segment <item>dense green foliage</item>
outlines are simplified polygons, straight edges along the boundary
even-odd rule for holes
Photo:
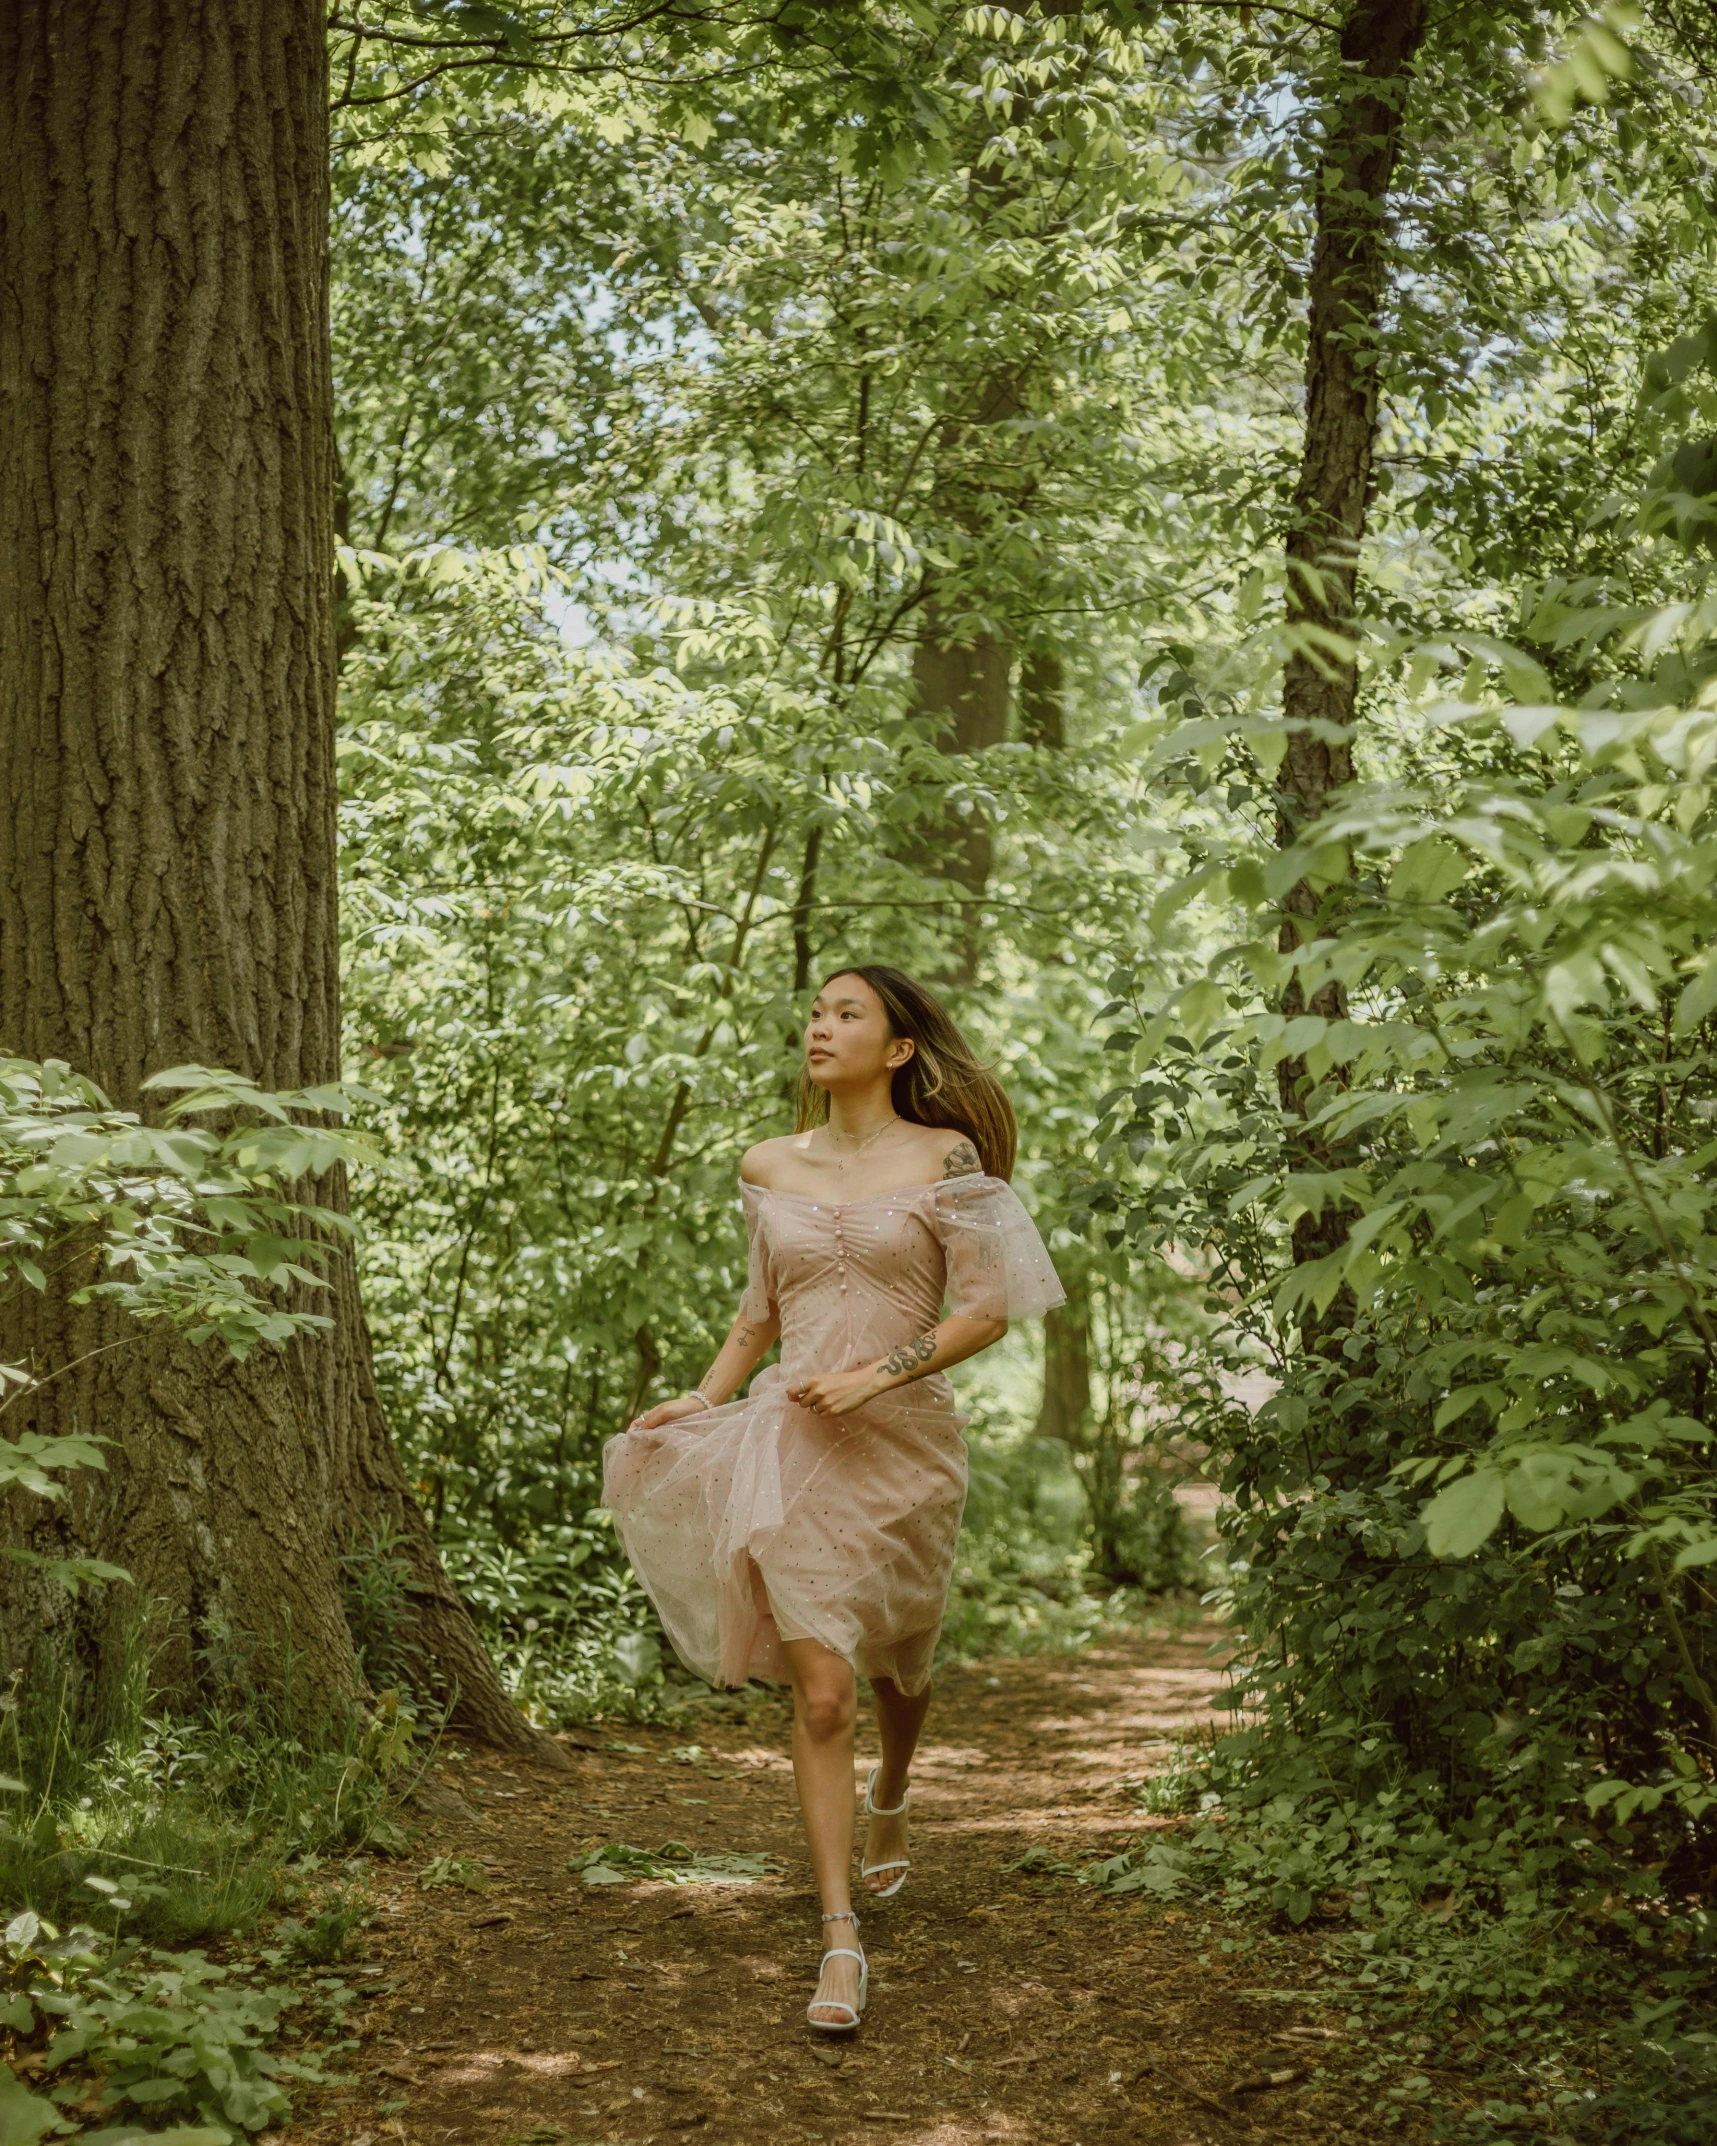
[[[599,1443],[638,1400],[701,1369],[738,1281],[732,1159],[784,1110],[797,996],[833,958],[873,950],[941,975],[1019,1095],[1031,1196],[1103,1316],[1118,1376],[1076,1442],[1099,1569],[1121,1570],[1119,1504],[1166,1420],[1195,1425],[1231,1498],[1232,1595],[1271,1728],[1364,1795],[1411,1776],[1449,1820],[1498,1788],[1545,1814],[1616,1801],[1700,1829],[1705,1768],[1703,1489],[1701,1026],[1662,1015],[1703,943],[1699,729],[1651,713],[1698,690],[1702,619],[1650,615],[1703,585],[1685,419],[1701,352],[1671,343],[1710,245],[1688,189],[1706,151],[1699,57],[1583,32],[1533,103],[1521,77],[1555,25],[1494,15],[1426,48],[1412,95],[1369,583],[1362,791],[1285,856],[1257,812],[1279,761],[1276,537],[1295,447],[1291,386],[1328,52],[1309,32],[1276,51],[1176,14],[1154,25],[980,11],[936,23],[923,155],[898,171],[855,161],[847,78],[785,103],[773,76],[726,90],[697,123],[635,95],[619,125],[580,93],[475,103],[425,158],[410,127],[368,132],[344,179],[339,324],[347,397],[349,894],[352,1025],[407,1169],[367,1197],[368,1268],[390,1402],[460,1569],[515,1647],[634,1608],[590,1513]],[[1003,649],[1018,711],[1007,742],[961,753],[914,702],[913,647],[930,622],[956,646]],[[1327,937],[1294,957],[1306,989],[1338,976],[1351,1017],[1282,1032],[1272,906],[1305,870],[1326,890]],[[1327,1168],[1310,1173],[1271,1091],[1283,1055],[1308,1056]],[[1285,1226],[1329,1201],[1359,1225],[1325,1267],[1290,1269]],[[945,853],[980,816],[994,855],[978,901],[950,884]],[[1141,1078],[1114,1092],[1094,998],[1117,963],[1118,1047]],[[1282,1385],[1255,1415],[1213,1373],[1222,1350]],[[1043,656],[1060,679],[1054,747],[1030,704]],[[1458,724],[1426,695],[1464,663]],[[1427,1480],[1452,1531],[1425,1546]],[[1457,1472],[1491,1429],[1506,1457]],[[1638,710],[1637,742],[1595,710]]]
[[[1689,222],[1681,182],[1703,104],[1695,84],[1653,81],[1620,121],[1621,171],[1607,118],[1547,139],[1515,112],[1490,124],[1514,177],[1491,237],[1497,257],[1537,276],[1554,257],[1561,336],[1510,353],[1514,376],[1467,386],[1465,422],[1445,421],[1442,455],[1471,458],[1494,498],[1481,555],[1462,483],[1395,493],[1379,517],[1381,599],[1368,658],[1364,780],[1285,853],[1207,817],[1180,887],[1198,946],[1227,936],[1224,956],[1167,999],[1131,970],[1117,977],[1116,1037],[1152,1077],[1110,1098],[1109,1157],[1138,1165],[1094,1190],[1112,1233],[1143,1247],[1203,1245],[1231,1302],[1235,1345],[1282,1382],[1254,1419],[1228,1407],[1209,1433],[1231,1495],[1234,1609],[1257,1643],[1250,1687],[1269,1761],[1365,1795],[1408,1778],[1449,1823],[1493,1797],[1551,1820],[1569,1858],[1634,1845],[1643,1818],[1684,1879],[1702,1874],[1712,1734],[1710,1599],[1698,1574],[1716,1553],[1710,1485],[1709,1138],[1709,614],[1684,426],[1698,414],[1702,336],[1657,353],[1710,239]],[[1227,774],[1232,806],[1279,757],[1263,638],[1193,654],[1155,752],[1167,783],[1196,754],[1195,794]],[[1497,279],[1465,299],[1466,249],[1415,262],[1480,346]],[[1302,873],[1323,891],[1319,935],[1290,954],[1277,944],[1274,903]],[[1295,1266],[1287,1226],[1330,1203],[1349,1219],[1339,1251]],[[1571,345],[1595,354],[1601,319],[1603,370],[1580,381],[1587,445],[1573,467],[1560,447],[1576,396],[1562,389]],[[1276,1102],[1276,1066],[1306,1060],[1316,1165]],[[1291,967],[1305,990],[1339,979],[1347,1018],[1273,1012]],[[1678,116],[1662,165],[1636,154],[1654,108]],[[1555,465],[1563,504],[1554,521],[1531,511],[1540,470]]]

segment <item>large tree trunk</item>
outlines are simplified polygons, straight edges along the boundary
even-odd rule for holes
[[[1304,446],[1287,546],[1289,623],[1345,639],[1354,627],[1359,545],[1365,534],[1378,415],[1378,333],[1386,285],[1385,215],[1404,127],[1409,70],[1426,28],[1424,0],[1360,0],[1346,20],[1340,43],[1341,72],[1316,183],[1316,233],[1310,281]],[[1278,844],[1288,848],[1321,815],[1331,792],[1351,780],[1357,665],[1327,644],[1291,654],[1284,673],[1284,708],[1289,742],[1277,778]],[[1330,1208],[1296,1222],[1293,1243],[1297,1263],[1320,1258],[1343,1242],[1348,1218]],[[1317,890],[1302,880],[1287,897],[1279,944],[1286,953],[1313,937],[1320,906]],[[1283,1011],[1341,1017],[1347,1009],[1340,985],[1325,984],[1307,1002],[1296,978],[1284,992]],[[1310,1084],[1304,1059],[1282,1060],[1277,1074],[1283,1107],[1303,1121],[1308,1113]],[[1326,1169],[1333,1159],[1309,1131],[1298,1144],[1298,1167]],[[1333,726],[1334,734],[1312,735],[1313,724]]]
[[[331,382],[327,299],[328,153],[324,12],[315,0],[12,0],[0,13],[0,1049],[68,1060],[131,1108],[149,1071],[189,1061],[232,1067],[276,1088],[339,1076],[335,845]],[[417,1646],[467,1727],[516,1749],[544,1745],[508,1702],[441,1567],[378,1408],[355,1277],[345,1263],[330,1300],[336,1331],[241,1363],[50,1295],[0,1313],[0,1353],[56,1376],[13,1412],[38,1431],[106,1436],[111,1463],[56,1514],[36,1504],[8,1516],[14,1538],[123,1563],[136,1583],[82,1604],[10,1561],[0,1561],[2,1642],[16,1659],[42,1636],[109,1673],[136,1606],[148,1613],[157,1677],[183,1702],[245,1677],[325,1718],[360,1686],[339,1584],[341,1551],[387,1520],[413,1564]]]

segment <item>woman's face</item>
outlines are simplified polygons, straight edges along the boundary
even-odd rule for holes
[[[885,1079],[914,1053],[911,1041],[893,1036],[880,997],[860,976],[838,975],[828,981],[815,999],[805,1033],[806,1064],[811,1081],[824,1089],[859,1089]]]

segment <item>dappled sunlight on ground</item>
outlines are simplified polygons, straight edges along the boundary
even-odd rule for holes
[[[483,1865],[485,1891],[418,1890],[409,1866],[383,1882],[382,1915],[370,1941],[368,2027],[352,2084],[307,2105],[289,2146],[670,2146],[681,2139],[758,2146],[837,2146],[888,2139],[906,2146],[1223,2146],[1279,2138],[1316,2146],[1370,2146],[1366,2099],[1298,2066],[1271,2085],[1284,2028],[1328,2011],[1254,1987],[1198,1916],[1159,1898],[1111,1899],[1051,1871],[1017,1868],[1029,1850],[1072,1865],[1111,1855],[1143,1831],[1133,1792],[1183,1731],[1209,1722],[1223,1683],[1205,1633],[1163,1628],[1087,1649],[957,1669],[943,1681],[915,1781],[911,1880],[898,1900],[861,1910],[872,1969],[870,2008],[856,2041],[815,2038],[804,2025],[821,1937],[794,1808],[781,1702],[764,1695],[748,1720],[666,1729],[583,1730],[567,1741],[573,1772],[551,1778],[470,1751],[450,1754],[417,1859],[456,1853]],[[652,1850],[671,1838],[705,1853],[764,1852],[779,1858],[779,1875],[751,1886],[648,1883],[589,1887],[565,1870],[568,1856],[615,1843]]]

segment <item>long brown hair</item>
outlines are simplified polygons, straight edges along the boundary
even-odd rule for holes
[[[946,1009],[932,993],[909,975],[890,966],[853,964],[839,967],[824,978],[823,989],[838,976],[853,975],[865,981],[882,1003],[893,1038],[912,1040],[915,1051],[892,1075],[892,1103],[899,1116],[909,1122],[961,1131],[973,1141],[986,1175],[1009,1180],[1017,1153],[1017,1120],[1004,1088],[978,1058]],[[797,1130],[807,1131],[828,1121],[828,1094],[811,1080],[808,1067],[801,1074]]]

